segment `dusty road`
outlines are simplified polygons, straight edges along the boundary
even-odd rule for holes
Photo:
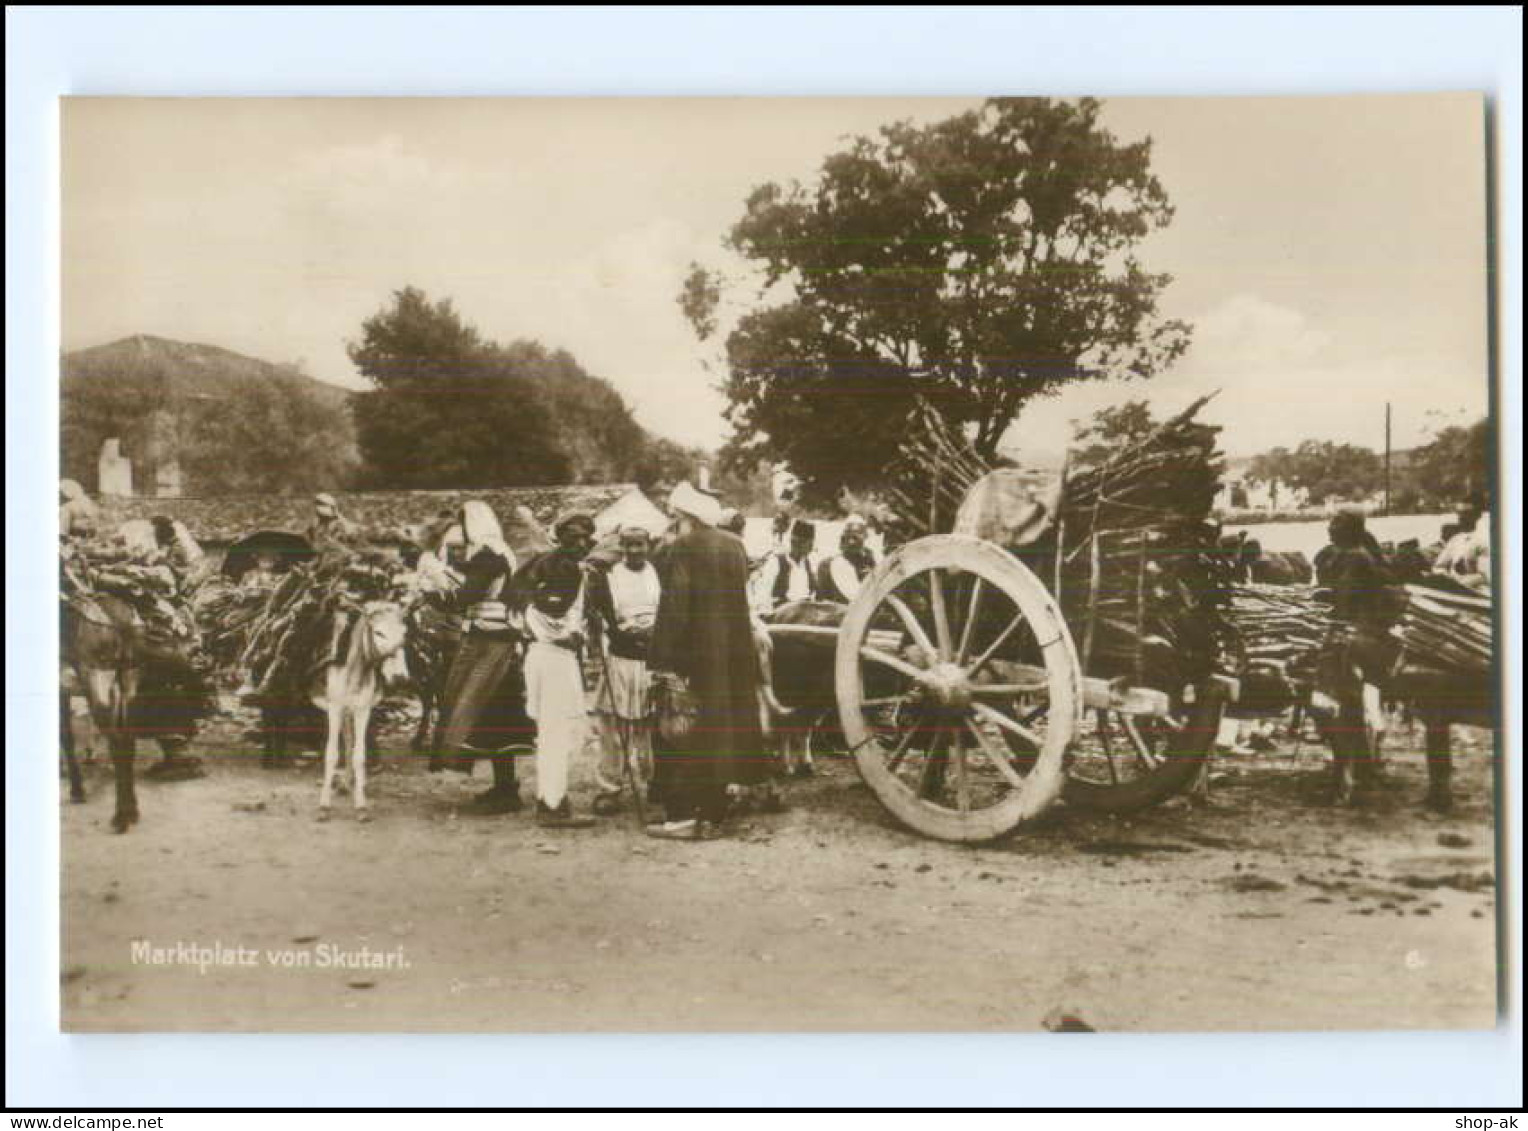
[[[1439,821],[1414,808],[1424,777],[1416,755],[1391,754],[1388,789],[1373,810],[1335,811],[1315,805],[1319,753],[1222,760],[1210,810],[1175,802],[1134,819],[1086,818],[1057,809],[1029,832],[995,847],[967,848],[926,841],[893,825],[842,758],[819,763],[820,777],[790,791],[791,812],[745,820],[739,839],[704,843],[657,842],[639,835],[629,814],[582,833],[538,831],[527,815],[476,819],[457,810],[483,782],[428,774],[401,752],[372,786],[374,822],[358,825],[343,808],[329,824],[315,823],[317,769],[261,772],[226,721],[203,737],[210,774],[200,781],[140,787],[144,822],[126,837],[109,834],[109,779],[97,769],[87,804],[62,806],[63,1025],[69,1030],[1034,1030],[1058,1007],[1105,1031],[1492,1026],[1496,1007],[1495,853],[1490,805],[1490,748],[1481,732],[1461,732],[1458,815]],[[244,956],[202,970],[180,943]],[[383,968],[339,966],[366,950]]]

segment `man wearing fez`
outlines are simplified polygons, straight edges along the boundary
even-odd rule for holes
[[[583,828],[594,824],[591,817],[573,814],[568,796],[569,765],[583,744],[587,723],[587,704],[580,661],[585,619],[585,558],[594,546],[595,522],[585,514],[572,514],[561,519],[554,528],[555,548],[532,558],[514,576],[515,600],[528,642],[524,665],[527,712],[536,723],[537,823],[546,828]]]
[[[816,529],[809,520],[797,520],[791,527],[789,551],[770,555],[760,568],[753,583],[753,607],[762,616],[766,617],[780,606],[791,602],[814,599],[818,597],[817,581],[811,559],[816,539]]]
[[[747,597],[747,557],[740,540],[714,528],[722,515],[717,501],[683,482],[671,494],[668,505],[676,517],[677,535],[671,545],[648,658],[656,695],[668,703],[693,703],[694,715],[684,732],[659,744],[654,753],[656,778],[668,820],[648,827],[649,835],[669,839],[701,839],[715,834],[726,813],[729,784],[753,785],[770,777],[770,761],[764,753],[758,705],[760,674]]]
[[[315,548],[321,551],[334,548],[352,547],[360,541],[360,528],[341,514],[334,496],[327,493],[320,493],[314,497],[314,518],[305,535]]]
[[[658,573],[649,559],[651,539],[644,527],[628,526],[617,536],[622,557],[603,573],[590,573],[590,621],[603,636],[603,673],[596,701],[602,728],[602,758],[596,773],[599,794],[594,803],[595,812],[604,815],[618,811],[623,785],[623,760],[632,758],[644,778],[651,776],[650,714],[651,710],[650,680],[647,663],[648,649],[662,589]]]

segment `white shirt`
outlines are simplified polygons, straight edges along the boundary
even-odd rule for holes
[[[837,555],[829,561],[828,571],[834,584],[846,600],[853,600],[863,584],[854,567],[843,555]]]
[[[1490,584],[1490,567],[1491,546],[1488,520],[1483,516],[1472,530],[1455,535],[1446,545],[1435,564],[1433,569],[1461,579],[1475,575],[1483,575],[1486,587]]]
[[[783,557],[790,572],[785,591],[784,602],[790,602],[810,599],[812,595],[812,576],[813,564],[810,556],[799,561],[773,552],[765,561],[755,576],[752,588],[752,602],[754,609],[765,614],[778,606],[775,597],[777,581]]]
[[[625,629],[652,626],[661,595],[661,584],[656,570],[650,562],[645,562],[642,568],[633,571],[623,560],[610,567],[608,575],[611,596],[618,627]]]

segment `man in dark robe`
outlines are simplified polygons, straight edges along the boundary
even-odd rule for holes
[[[1362,513],[1351,509],[1340,512],[1329,523],[1329,544],[1316,555],[1315,566],[1318,586],[1325,591],[1331,603],[1332,624],[1318,659],[1314,715],[1333,752],[1337,802],[1356,800],[1355,791],[1366,792],[1376,785],[1378,778],[1377,734],[1384,728],[1377,683],[1394,662],[1396,649],[1386,631],[1395,613],[1390,574],[1377,541],[1367,529]]]
[[[666,555],[666,570],[648,657],[655,685],[689,692],[699,709],[687,733],[676,741],[654,743],[655,774],[668,821],[648,828],[651,835],[672,839],[698,839],[715,834],[727,810],[729,785],[754,785],[771,777],[771,758],[765,753],[759,713],[760,674],[747,595],[748,567],[746,553],[738,539],[713,527],[721,516],[715,500],[682,483],[668,500],[679,530]]]

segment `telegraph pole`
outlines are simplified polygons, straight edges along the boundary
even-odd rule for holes
[[[1391,403],[1387,402],[1385,408],[1385,444],[1384,467],[1384,515],[1389,516],[1391,512]]]

